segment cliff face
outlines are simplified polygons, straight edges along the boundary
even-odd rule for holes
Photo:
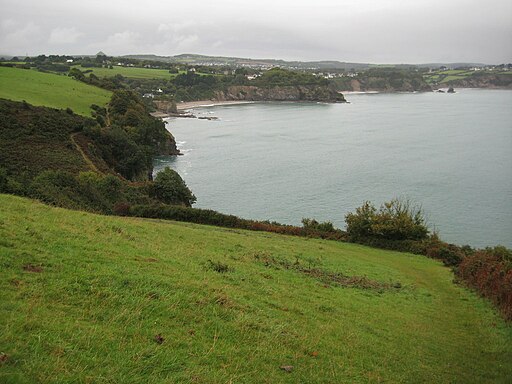
[[[176,141],[173,135],[169,132],[168,133],[167,138],[162,142],[157,143],[157,149],[158,155],[166,156],[169,155],[182,155],[177,147]]]
[[[365,78],[353,79],[343,83],[340,87],[342,91],[369,92],[373,91],[380,92],[403,92],[426,91],[433,91],[430,85],[423,81],[404,79],[394,80],[381,77],[363,77]]]
[[[175,102],[163,100],[154,100],[154,103],[158,111],[162,112],[163,113],[170,114],[177,113],[177,107]]]
[[[299,101],[322,102],[346,102],[343,95],[328,87],[324,86],[278,86],[268,87],[246,86],[230,86],[225,91],[215,91],[215,99],[221,101],[236,101],[240,100],[247,101]]]

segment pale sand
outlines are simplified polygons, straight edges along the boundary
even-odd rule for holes
[[[242,104],[255,103],[252,101],[220,101],[204,100],[199,101],[183,102],[177,103],[178,111],[183,111],[191,109],[200,107],[204,107],[224,105]]]

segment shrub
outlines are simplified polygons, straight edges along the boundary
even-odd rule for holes
[[[332,222],[324,222],[320,223],[316,220],[314,219],[304,218],[303,217],[302,222],[304,229],[308,230],[312,230],[322,232],[335,232],[336,230],[333,225]]]
[[[8,191],[8,181],[7,170],[4,168],[0,167],[0,193],[7,193]]]
[[[478,251],[473,254],[464,258],[458,268],[457,274],[468,286],[474,288],[481,295],[492,301],[501,311],[507,320],[512,320],[512,263],[507,255],[510,255],[510,250],[503,249],[507,252],[501,253],[503,247],[495,247],[497,248]]]
[[[167,204],[182,205],[189,207],[196,201],[196,197],[192,193],[178,173],[168,167],[167,166],[164,170],[158,173],[152,186],[152,194],[159,200]]]
[[[130,204],[126,202],[118,202],[114,204],[113,211],[114,215],[121,216],[128,216],[130,211]]]
[[[384,203],[378,211],[371,202],[367,201],[353,213],[347,214],[345,218],[347,226],[347,232],[350,237],[356,240],[363,237],[373,237],[390,240],[419,240],[427,238],[429,231],[426,225],[424,214],[421,208],[412,204],[409,200],[398,199],[394,199],[389,202]]]

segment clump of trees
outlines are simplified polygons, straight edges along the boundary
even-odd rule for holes
[[[151,192],[154,197],[167,204],[176,205],[183,205],[189,207],[196,202],[196,198],[179,174],[175,171],[168,167],[158,173],[151,187]]]
[[[125,178],[131,180],[143,180],[149,178],[152,171],[152,163],[154,156],[165,153],[165,149],[168,145],[171,137],[165,128],[165,123],[149,115],[148,107],[144,104],[141,98],[132,91],[121,89],[115,91],[107,109],[96,106],[92,106],[96,120],[100,125],[86,130],[86,134],[93,140],[101,153],[101,157],[106,161],[108,165]]]

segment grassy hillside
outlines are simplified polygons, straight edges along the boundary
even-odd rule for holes
[[[425,257],[373,249],[356,245],[169,222],[99,216],[49,207],[23,198],[0,195],[0,368],[0,383],[62,382],[183,383],[343,383],[412,383],[459,383],[506,382],[512,375],[512,327],[505,325],[486,302],[453,283],[450,270]],[[289,373],[282,366],[293,366]]]
[[[94,104],[102,106],[108,103],[112,95],[109,91],[96,87],[85,84],[66,76],[40,72],[33,70],[29,70],[6,67],[0,67],[0,98],[18,101],[24,100],[31,104],[39,106],[44,106],[61,109],[71,108],[75,113],[86,116],[91,116],[90,105]]]
[[[496,82],[496,85],[508,86],[512,77],[512,72],[508,71],[498,70],[491,71],[491,70],[478,71],[464,70],[444,70],[427,73],[424,76],[425,81],[430,84],[444,85],[457,84],[462,83],[466,80],[473,81],[481,81],[487,78],[491,79],[491,84]]]
[[[128,78],[143,79],[171,79],[177,75],[169,73],[169,70],[163,69],[142,68],[132,67],[113,66],[113,69],[105,68],[98,68],[94,67],[88,68],[84,68],[77,66],[76,68],[80,69],[81,71],[90,70],[98,77],[109,77],[114,76],[119,74],[123,76]]]

